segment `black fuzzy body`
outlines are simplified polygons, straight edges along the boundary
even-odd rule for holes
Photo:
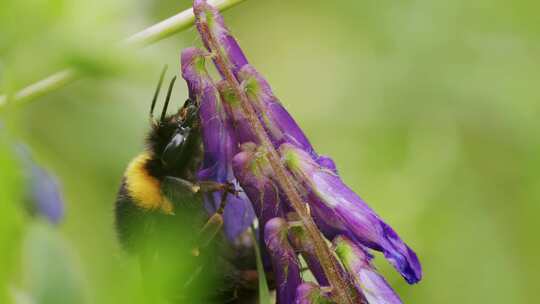
[[[244,248],[232,245],[221,235],[197,254],[193,254],[195,248],[198,248],[197,239],[198,233],[204,225],[208,217],[203,205],[202,195],[168,184],[167,180],[171,177],[177,178],[193,183],[197,182],[196,174],[201,165],[203,153],[198,120],[185,124],[185,111],[183,107],[177,114],[166,118],[165,122],[153,123],[146,141],[146,153],[148,157],[139,170],[138,175],[158,182],[143,184],[147,187],[158,187],[159,193],[170,201],[174,207],[173,213],[167,214],[158,209],[143,208],[141,203],[131,192],[126,177],[123,178],[116,201],[115,212],[116,229],[120,243],[126,251],[139,257],[143,273],[146,291],[152,301],[167,303],[252,303],[256,296],[256,282],[252,280],[255,263],[252,248]],[[164,162],[163,154],[178,128],[190,128],[180,155],[170,162]]]

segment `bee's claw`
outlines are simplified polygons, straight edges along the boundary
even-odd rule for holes
[[[237,188],[236,187],[234,183],[228,181],[223,184],[223,191],[229,194],[231,194],[237,197],[238,197],[241,191]]]

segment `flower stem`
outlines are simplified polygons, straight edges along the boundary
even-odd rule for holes
[[[222,71],[225,79],[232,88],[236,96],[240,99],[242,109],[246,115],[249,123],[254,129],[257,138],[267,153],[267,159],[271,165],[280,187],[284,192],[303,224],[315,247],[315,251],[323,269],[332,287],[336,302],[342,304],[356,304],[355,297],[349,292],[351,289],[348,283],[338,270],[339,266],[328,246],[314,222],[301,196],[297,191],[294,185],[292,177],[282,164],[280,156],[273,146],[245,92],[236,78],[233,74],[230,64],[219,45],[216,39],[208,27],[207,23],[203,22],[200,30],[202,35],[208,37],[209,46],[215,55],[214,61],[220,71]]]
[[[8,98],[6,95],[0,95],[0,108],[6,104],[9,99],[10,103],[12,101],[20,102],[27,101],[34,99],[51,91],[58,89],[77,79],[77,73],[72,69],[68,68],[57,72],[51,75],[16,92],[13,96]]]
[[[194,24],[194,17],[193,10],[190,8],[145,29],[121,41],[121,45],[133,47],[143,47],[155,43],[172,35],[185,30]],[[66,69],[56,72],[32,84],[27,86],[11,95],[0,95],[0,109],[8,103],[14,103],[27,102],[35,99],[50,92],[63,87],[77,79],[77,71],[71,68]],[[221,10],[225,10],[246,0],[209,0],[209,3]]]

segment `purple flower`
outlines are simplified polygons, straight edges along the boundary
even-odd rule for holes
[[[36,209],[38,213],[48,219],[51,223],[58,224],[64,216],[64,204],[58,181],[45,170],[42,168],[34,164],[31,169],[30,189]]]
[[[313,283],[302,283],[297,289],[296,298],[294,304],[330,304],[335,303],[331,299],[330,295],[322,291],[320,287]]]
[[[202,167],[198,174],[198,178],[203,181],[207,180],[219,182],[231,182],[239,188],[232,171],[231,160],[236,148],[236,140],[233,134],[232,128],[219,98],[219,94],[205,67],[206,52],[196,48],[188,48],[183,51],[181,56],[182,74],[188,85],[189,95],[192,100],[196,101],[200,108],[199,113],[204,150],[204,157]],[[253,221],[254,217],[251,205],[245,194],[241,192],[238,196],[228,195],[224,213],[224,226],[227,236],[231,239],[235,238],[249,227]],[[214,193],[205,195],[206,206],[212,214],[216,211],[220,203],[222,193]]]
[[[345,267],[353,278],[355,285],[364,295],[370,304],[401,304],[402,302],[383,277],[379,274],[371,263],[372,256],[362,246],[348,238],[343,236],[340,236],[334,239],[334,244],[336,252]]]
[[[399,237],[390,226],[383,222],[377,214],[357,195],[348,187],[342,181],[336,173],[316,163],[306,152],[286,143],[279,149],[286,165],[298,181],[303,183],[304,187],[309,190],[308,198],[311,206],[315,210],[314,214],[321,229],[325,232],[327,237],[331,238],[337,234],[344,234],[370,248],[383,252],[385,256],[396,268],[409,283],[416,283],[421,279],[422,273],[420,264],[416,255]]]
[[[43,217],[53,224],[58,224],[62,219],[64,215],[64,202],[58,181],[49,173],[32,159],[30,152],[26,146],[20,144],[16,146],[16,150],[22,161],[23,169],[23,173],[26,178],[27,186],[27,192],[26,194],[31,212]]]
[[[264,229],[264,240],[270,254],[276,281],[277,291],[277,304],[281,304],[294,303],[297,288],[302,282],[300,271],[299,263],[296,255],[288,240],[288,223],[282,218],[277,217],[268,221]]]

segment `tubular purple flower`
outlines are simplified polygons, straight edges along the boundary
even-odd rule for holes
[[[322,208],[314,212],[323,220],[325,225],[350,237],[368,247],[383,252],[385,256],[411,285],[421,279],[422,273],[421,266],[416,255],[399,237],[390,226],[383,222],[380,218],[364,201],[342,182],[339,176],[333,171],[319,165],[304,151],[288,144],[284,144],[279,150],[287,167],[293,174],[298,181],[303,183],[309,193],[308,199],[312,208],[316,209]]]
[[[344,266],[351,275],[355,282],[356,287],[362,292],[370,304],[400,304],[402,303],[398,296],[381,275],[377,273],[376,269],[371,263],[372,256],[362,246],[343,236],[338,236],[333,241],[336,253],[342,262]]]
[[[199,106],[199,116],[201,123],[201,130],[204,149],[204,158],[202,167],[198,174],[199,181],[209,180],[219,182],[231,182],[237,186],[231,166],[231,162],[236,143],[233,131],[222,104],[219,98],[219,94],[208,73],[205,66],[206,52],[196,48],[188,48],[183,51],[181,55],[182,75],[188,85],[189,95]],[[233,239],[247,229],[253,221],[254,217],[251,205],[245,194],[241,193],[237,196],[227,195],[227,202],[224,212],[224,228],[228,238]],[[211,213],[215,212],[220,203],[221,193],[216,193],[204,196],[207,207]]]
[[[321,290],[319,286],[313,283],[302,283],[297,289],[296,295],[295,304],[331,304],[336,302],[331,301],[330,296]]]
[[[225,24],[223,18],[217,9],[210,5],[204,0],[195,0],[193,3],[193,9],[195,16],[195,24],[207,49],[211,51],[210,35],[205,30],[209,30],[214,38],[216,37],[218,45],[226,56],[229,65],[232,69],[234,74],[236,75],[240,68],[248,62],[243,52]],[[223,73],[218,66],[218,71],[223,75]]]
[[[265,238],[265,243],[272,260],[272,264],[275,276],[277,289],[277,304],[287,304],[294,303],[297,288],[302,282],[300,271],[299,263],[296,255],[288,240],[288,223],[282,218],[276,217],[267,222],[264,232]]]

